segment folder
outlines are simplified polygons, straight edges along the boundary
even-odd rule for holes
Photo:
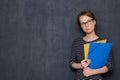
[[[84,58],[86,59],[87,58],[91,60],[91,63],[89,65],[90,68],[95,69],[100,68],[106,65],[107,63],[110,52],[112,45],[112,43],[106,43],[107,40],[100,40],[100,41],[88,43],[86,44],[84,44]]]
[[[88,53],[90,44],[89,43],[85,43],[87,44],[84,44],[84,58],[87,59],[88,57]],[[106,43],[108,41],[106,39],[102,39],[104,40],[100,40],[93,43]]]
[[[108,41],[105,39],[103,40],[99,40],[93,43],[106,43]]]
[[[90,68],[95,69],[100,68],[106,65],[108,61],[109,56],[112,45],[112,43],[90,43],[90,45],[88,55],[88,59],[92,60],[91,61],[91,63],[89,65]]]
[[[85,43],[87,44],[84,44],[84,58],[87,59],[88,57],[88,53],[90,44],[89,43]]]

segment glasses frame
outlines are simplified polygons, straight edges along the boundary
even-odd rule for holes
[[[85,22],[79,23],[82,25],[80,26],[84,26],[83,27],[87,25],[91,25],[91,22],[95,19],[92,19],[88,20]]]

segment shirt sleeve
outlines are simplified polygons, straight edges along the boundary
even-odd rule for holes
[[[108,69],[108,71],[111,71],[113,68],[113,51],[111,49],[111,52],[109,56],[107,65],[106,65]]]
[[[107,64],[106,63],[106,67],[108,68],[108,71],[111,71],[113,68],[113,50],[111,49],[110,53]],[[111,42],[111,40],[107,39],[107,42]]]
[[[70,66],[72,66],[72,63],[76,62],[76,58],[75,47],[75,42],[73,42],[72,45],[71,53],[70,58]]]

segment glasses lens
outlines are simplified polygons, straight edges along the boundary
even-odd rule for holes
[[[93,19],[89,19],[91,20],[87,20],[86,22],[81,23],[81,26],[85,26],[87,25],[85,24],[90,25]]]

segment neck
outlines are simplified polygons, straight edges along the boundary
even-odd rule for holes
[[[86,34],[86,36],[84,38],[85,41],[92,41],[98,38],[98,36],[94,33],[96,32],[91,32],[93,33]]]
[[[94,33],[96,32],[94,32],[86,34],[87,39],[88,38],[92,38],[98,36]]]

